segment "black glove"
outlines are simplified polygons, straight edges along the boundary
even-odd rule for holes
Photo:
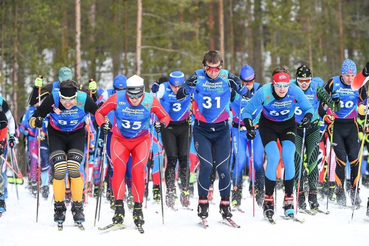
[[[8,140],[8,141],[10,148],[14,148],[16,143],[16,140],[14,136],[10,136]]]
[[[246,135],[247,139],[251,140],[255,138],[256,136],[256,132],[254,128],[252,127],[251,129],[247,130],[247,131]]]
[[[311,123],[312,115],[311,113],[307,113],[301,121],[300,126],[303,128],[307,128],[309,127]]]
[[[363,76],[368,77],[369,75],[369,62],[367,62],[367,63],[363,70],[362,71]]]
[[[42,128],[43,124],[43,120],[45,120],[41,117],[37,117],[35,120],[35,127],[40,128]]]
[[[155,122],[154,125],[154,127],[157,133],[159,133],[163,131],[165,127],[165,124],[161,122]]]
[[[0,155],[3,155],[4,153],[5,141],[0,141]]]
[[[107,134],[111,131],[112,127],[112,124],[110,122],[106,122],[101,125],[101,130],[103,134]]]
[[[333,102],[336,104],[340,102],[339,94],[337,93],[333,93],[331,96]]]

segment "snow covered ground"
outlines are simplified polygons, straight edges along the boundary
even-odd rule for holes
[[[181,209],[174,211],[164,207],[164,224],[162,224],[161,206],[148,201],[144,214],[146,222],[144,226],[145,234],[140,234],[134,227],[131,211],[126,208],[125,224],[127,228],[123,230],[104,232],[97,229],[111,223],[111,218],[114,214],[105,198],[103,201],[100,220],[94,228],[95,198],[89,198],[85,210],[86,221],[84,225],[87,230],[81,231],[73,225],[73,221],[69,206],[63,231],[58,231],[56,225],[53,221],[53,205],[51,199],[45,200],[41,198],[38,223],[36,223],[36,199],[29,194],[24,185],[18,186],[20,199],[18,204],[14,186],[9,184],[9,199],[6,200],[7,210],[0,219],[0,246],[25,245],[49,246],[70,245],[76,246],[89,245],[162,245],[275,245],[307,245],[311,246],[324,245],[369,245],[369,222],[364,221],[369,189],[362,187],[361,196],[364,206],[355,211],[353,220],[351,221],[352,209],[339,209],[335,204],[329,204],[330,215],[319,214],[312,216],[298,213],[298,217],[307,219],[304,224],[285,220],[279,217],[282,213],[282,191],[278,191],[277,202],[277,209],[275,217],[276,225],[269,224],[263,217],[261,208],[256,207],[255,218],[252,214],[252,198],[244,188],[244,199],[241,206],[245,213],[233,212],[233,220],[242,227],[237,229],[219,223],[221,216],[218,211],[220,197],[215,188],[215,205],[210,204],[209,219],[209,228],[205,229],[198,225],[199,220],[196,213],[197,198],[191,199],[193,211]],[[326,201],[320,201],[321,209],[326,210]],[[179,200],[177,207],[180,208]]]

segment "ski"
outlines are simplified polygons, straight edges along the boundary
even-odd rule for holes
[[[314,214],[315,216],[317,212],[315,212],[312,210],[304,209],[300,209],[299,212],[302,213],[314,216]]]
[[[272,216],[265,216],[265,218],[270,224],[275,225],[276,223]]]
[[[139,225],[136,225],[137,230],[141,233],[139,234],[143,234],[144,232],[144,230],[141,224],[137,224]]]
[[[111,223],[113,224],[110,224],[106,226],[102,227],[98,227],[98,230],[105,231],[105,230],[114,229],[125,229],[126,227],[125,225],[121,224],[117,224]]]
[[[207,220],[208,219],[201,219],[201,222],[199,222],[199,225],[203,227],[205,229],[209,227]]]
[[[245,211],[243,210],[238,206],[235,207],[234,208],[233,206],[232,211],[237,211],[241,213],[245,213]]]
[[[63,222],[57,222],[57,225],[58,231],[62,231],[63,229]]]
[[[193,209],[189,207],[182,207],[182,209],[190,211],[193,211]]]
[[[85,229],[85,228],[82,224],[81,222],[75,222],[75,226],[77,227],[82,231],[86,230]]]
[[[330,213],[330,211],[325,211],[318,209],[314,209],[314,211],[318,212],[316,213],[321,213],[327,215],[331,214]]]
[[[231,219],[224,219],[220,222],[224,224],[225,224],[234,228],[239,228],[241,227],[237,224]]]
[[[305,222],[305,219],[301,219],[301,220],[292,215],[290,216],[280,215],[283,219],[287,220],[291,220],[295,222],[298,222],[302,224]]]

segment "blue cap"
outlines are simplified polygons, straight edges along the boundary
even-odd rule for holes
[[[173,85],[174,86],[181,86],[185,81],[185,77],[183,72],[179,71],[174,71],[170,73],[169,78],[169,83]]]
[[[357,72],[356,66],[355,62],[350,59],[346,59],[343,63],[341,69],[341,74],[355,74],[356,76]]]
[[[255,75],[254,71],[252,67],[248,65],[246,65],[242,67],[240,73],[240,79],[247,82],[251,81],[255,79]]]
[[[114,79],[113,86],[115,90],[122,90],[126,88],[126,83],[127,79],[126,76],[122,75],[117,75]]]

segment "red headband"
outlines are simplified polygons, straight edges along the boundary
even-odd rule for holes
[[[277,73],[273,75],[273,84],[276,83],[282,82],[286,82],[289,83],[290,81],[290,75],[287,73]]]

